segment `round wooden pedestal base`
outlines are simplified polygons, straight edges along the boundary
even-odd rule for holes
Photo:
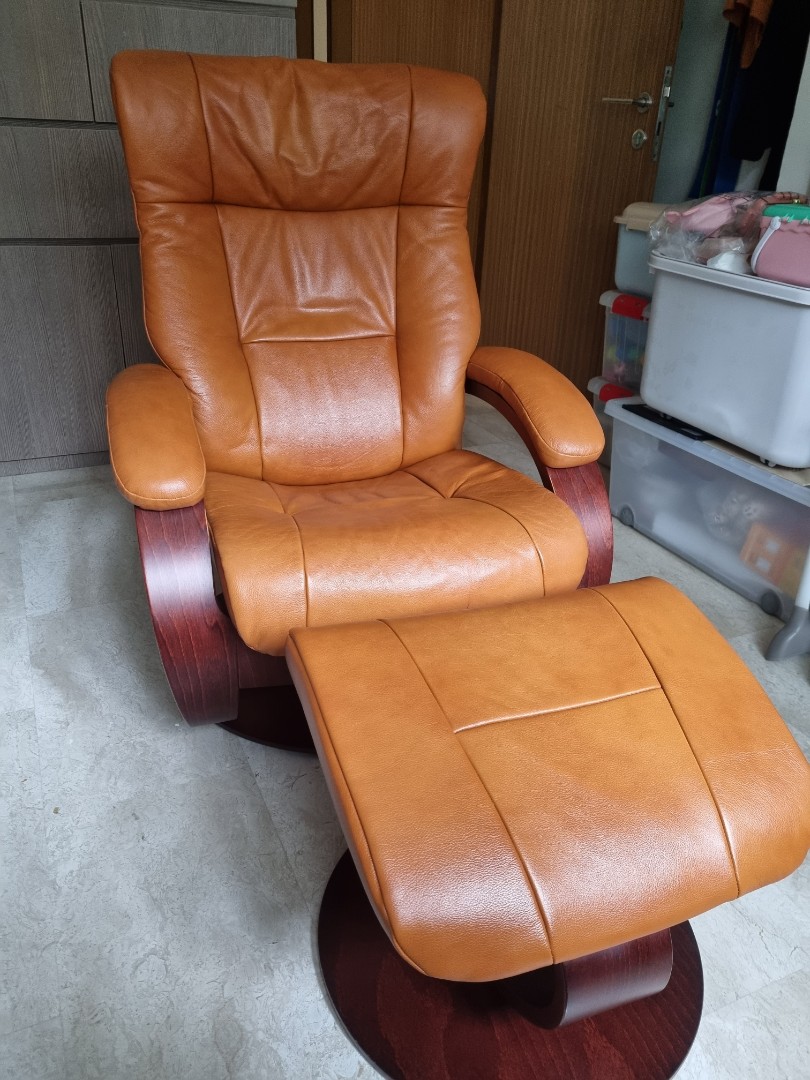
[[[318,938],[323,975],[335,1008],[358,1047],[392,1080],[669,1080],[684,1060],[697,1032],[702,1008],[703,984],[700,955],[688,923],[672,928],[674,963],[670,982],[661,993],[552,1031],[539,1028],[508,1003],[494,984],[449,983],[422,976],[399,957],[389,941],[367,899],[348,853],[338,864],[326,888],[320,912]]]
[[[289,685],[241,690],[239,694],[239,713],[236,719],[219,725],[224,730],[249,740],[273,747],[313,754],[315,750],[303,709],[294,686]]]

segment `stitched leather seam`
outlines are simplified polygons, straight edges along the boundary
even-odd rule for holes
[[[460,495],[454,494],[452,497],[488,506],[503,513],[514,521],[523,529],[530,541],[537,555],[539,564],[543,589],[545,594],[546,588],[545,571],[543,559],[542,555],[534,539],[526,526],[513,514],[501,507],[484,499],[476,498],[469,495]]]
[[[552,944],[550,930],[541,900],[526,866],[524,859],[504,818],[501,811],[460,739],[456,738],[456,744],[467,760],[500,821],[512,847],[516,860],[520,867],[536,907],[537,913],[545,932],[552,958],[552,963],[556,962]],[[380,620],[392,633],[397,639],[412,663],[445,719],[452,734],[456,734],[449,718],[435,692],[416,659],[395,629],[387,620]]]
[[[643,655],[658,679],[666,696],[668,705],[680,728],[694,760],[700,771],[709,794],[720,824],[734,874],[738,898],[741,894],[738,870],[724,818],[701,762],[698,758],[682,722],[669,697],[653,662],[636,634],[622,613],[604,593],[599,587],[592,591],[597,593],[616,613],[622,620]]]
[[[213,168],[213,162],[207,125],[205,115],[205,108],[203,102],[198,71],[194,62],[194,58],[192,54],[186,54],[190,62],[194,74],[198,92],[198,97],[200,105],[200,113],[207,146],[209,162],[209,169],[211,181],[211,197],[209,202],[215,203],[215,190]]]
[[[399,197],[397,207],[394,274],[395,306],[394,314],[395,324],[395,347],[398,379],[399,383],[399,401],[402,448],[399,468],[401,469],[405,460],[405,416],[399,350],[399,292],[398,287],[400,247],[401,203],[408,163],[412,129],[414,104],[413,83],[411,67],[407,66],[410,96],[408,129]]]
[[[400,242],[400,209],[398,206],[397,211],[394,264],[394,340],[396,364],[399,387],[399,405],[401,440],[401,455],[399,469],[403,468],[405,457],[405,417],[402,382],[402,374],[400,364],[399,335],[399,293],[398,289]]]
[[[286,515],[287,513],[287,508],[285,502],[280,493],[278,485],[271,481],[264,481],[273,492],[277,499],[281,508],[280,512]]]
[[[537,710],[526,713],[488,719],[471,723],[454,729],[457,734],[463,731],[473,730],[497,724],[571,712],[613,701],[619,701],[631,697],[662,690],[662,686],[658,685],[615,694],[596,699],[562,707]]]
[[[305,674],[308,689],[321,720],[319,732],[323,742],[327,743],[339,770],[344,790],[353,811],[373,876],[382,907],[393,937],[394,930],[368,838],[341,761],[340,756],[334,744],[315,688],[310,678],[300,653],[294,641],[289,638],[287,648],[295,652],[298,659],[299,669]],[[403,950],[398,942],[396,947],[414,968],[424,974],[424,970]],[[328,766],[322,761],[323,770],[328,772]]]
[[[302,569],[304,582],[305,604],[305,626],[309,626],[310,600],[308,582],[308,578],[306,568],[306,559],[302,533],[300,526],[295,515],[286,515],[294,524],[298,534],[302,558]]]
[[[235,325],[237,333],[236,338],[240,349],[253,396],[258,438],[257,454],[260,478],[264,480],[264,446],[262,426],[262,417],[258,404],[258,399],[250,365],[248,363],[241,343],[239,320],[237,315],[230,267],[228,261],[218,204],[213,204],[220,238],[220,243],[230,296]]]
[[[138,200],[138,206],[193,206],[212,205],[290,214],[320,214],[355,213],[367,210],[388,209],[395,209],[401,206],[423,209],[450,210],[463,210],[467,207],[453,203],[434,204],[421,202],[415,203],[375,204],[341,208],[309,209],[301,209],[293,207],[265,206],[254,204],[244,204],[223,200],[199,200],[167,199],[147,200],[142,198]]]
[[[446,499],[453,498],[458,490],[471,479],[469,475],[459,479],[451,490],[447,492],[443,491],[429,480],[416,475],[413,471],[420,462],[416,462],[408,466],[403,466],[400,471],[412,476],[441,497]],[[459,455],[478,458],[479,462],[484,462],[488,464],[499,464],[490,459],[471,451],[462,448],[448,452]]]
[[[363,340],[383,340],[396,339],[396,333],[388,334],[355,334],[336,337],[330,337],[326,336],[314,338],[310,337],[258,337],[247,340],[240,339],[240,344],[245,345],[268,343],[308,343],[331,342],[349,342]]]
[[[402,205],[402,197],[404,189],[404,183],[407,171],[412,131],[414,107],[414,98],[413,85],[412,68],[409,64],[407,67],[409,82],[410,99],[408,133],[407,132],[405,155],[399,196],[397,206]]]

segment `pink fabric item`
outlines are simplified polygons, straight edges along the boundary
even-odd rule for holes
[[[778,218],[763,219],[764,232],[751,258],[751,266],[757,276],[802,287],[810,287],[810,221],[791,221]]]

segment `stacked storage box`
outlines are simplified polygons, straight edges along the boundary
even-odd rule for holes
[[[649,406],[688,422],[773,464],[801,469],[810,467],[810,289],[702,266],[653,255],[649,263],[655,271],[655,286],[640,395]]]
[[[615,271],[616,290],[606,291],[600,298],[600,303],[605,309],[605,328],[602,375],[590,380],[588,388],[593,395],[594,409],[605,433],[605,449],[599,462],[610,469],[612,417],[605,411],[605,403],[615,397],[637,394],[640,386],[645,353],[653,278],[648,266],[650,250],[649,227],[665,208],[664,204],[636,203],[630,205],[614,220],[619,227]]]
[[[606,411],[613,419],[613,444],[610,494],[611,512],[626,524],[631,525],[781,618],[790,616],[810,543],[810,470],[768,469],[755,458],[712,440],[691,438],[651,417],[648,408],[616,400],[607,403]]]

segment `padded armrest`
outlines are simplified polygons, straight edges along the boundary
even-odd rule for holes
[[[596,460],[604,448],[604,434],[595,413],[579,390],[560,372],[534,355],[516,349],[497,347],[480,347],[474,352],[467,369],[467,378],[483,385],[504,399],[522,423],[540,460],[549,468],[565,468],[587,464]]]
[[[117,486],[127,500],[143,509],[166,510],[193,505],[202,499],[205,487],[206,466],[195,425],[188,394],[181,380],[166,368],[145,364],[126,368],[114,378],[107,391],[107,423],[112,467]]]

